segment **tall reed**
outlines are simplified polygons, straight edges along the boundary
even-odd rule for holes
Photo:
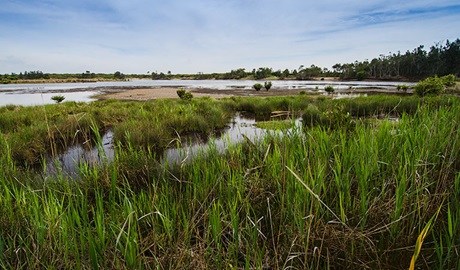
[[[25,168],[15,165],[10,134],[2,131],[0,138],[0,186],[0,200],[3,206],[0,210],[0,267],[8,269],[52,268],[113,268],[117,269],[200,268],[296,268],[307,269],[330,268],[372,268],[381,269],[408,268],[415,250],[418,256],[414,267],[437,269],[456,268],[458,264],[460,165],[459,125],[460,105],[458,98],[446,97],[447,101],[431,102],[421,99],[415,112],[403,112],[398,122],[383,119],[373,126],[357,119],[354,128],[300,127],[293,125],[292,129],[268,132],[266,136],[229,145],[223,154],[214,147],[178,165],[159,166],[155,152],[147,147],[137,147],[125,131],[126,142],[116,144],[116,153],[112,163],[103,162],[92,167],[81,165],[79,181],[60,177],[42,179]],[[121,112],[116,111],[110,102],[99,104],[101,110],[113,111],[113,119],[121,117],[119,124],[155,119],[154,110],[166,108],[173,113],[181,111],[185,115],[197,113],[204,105],[198,102],[173,104],[162,101],[152,104],[119,103]],[[99,144],[104,118],[98,112],[89,126],[92,138]],[[224,117],[219,110],[215,110],[215,124]],[[123,110],[135,112],[132,118],[125,118]],[[420,235],[425,235],[422,245],[415,246]],[[432,228],[425,236],[427,224]]]

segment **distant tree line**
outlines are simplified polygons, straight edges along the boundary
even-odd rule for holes
[[[335,76],[335,74],[326,68],[321,68],[312,64],[309,68],[302,66],[301,65],[298,70],[281,69],[275,70],[273,68],[265,67],[260,67],[247,72],[245,68],[240,68],[224,73],[204,73],[200,72],[196,74],[175,74],[175,75],[160,73],[152,73],[152,80],[171,79],[191,79],[200,80],[213,79],[228,80],[232,79],[236,80],[245,79],[253,80],[272,79],[278,79],[282,80],[286,79],[297,80],[306,80],[321,77]]]
[[[45,79],[49,79],[49,74],[46,74],[41,71],[25,71],[23,74],[22,72],[18,74],[13,73],[9,75],[8,74],[2,75],[0,73],[0,79],[3,80],[32,80]]]
[[[80,78],[85,79],[92,79],[96,78],[96,74],[89,71],[87,71],[83,73],[80,76]]]
[[[254,68],[250,71],[240,68],[224,73],[204,73],[200,72],[196,74],[172,74],[171,71],[163,72],[155,72],[144,74],[124,74],[118,71],[111,74],[93,73],[88,71],[78,74],[47,74],[40,71],[31,71],[18,74],[10,74],[0,75],[0,83],[8,83],[20,80],[56,79],[61,80],[80,79],[85,81],[92,80],[122,80],[136,78],[149,78],[155,80],[182,79],[193,79],[197,80],[218,79],[226,80],[233,79],[252,79],[256,80],[269,79],[277,79],[306,80],[325,77],[339,77],[343,79],[353,79],[362,80],[366,79],[387,80],[418,80],[436,75],[443,76],[453,73],[457,78],[460,74],[460,38],[452,42],[448,40],[444,43],[438,42],[427,50],[421,45],[411,51],[406,51],[403,55],[401,52],[385,54],[371,60],[357,61],[353,63],[335,64],[331,70],[314,65],[307,67],[302,65],[297,69],[292,70],[286,69],[282,70],[265,67]]]
[[[359,80],[368,78],[377,79],[399,79],[403,78],[412,79],[420,79],[436,75],[443,76],[450,74],[457,76],[460,74],[460,38],[451,43],[448,39],[444,45],[440,42],[431,47],[428,51],[421,45],[411,51],[407,51],[403,55],[399,52],[386,55],[382,54],[377,58],[375,58],[370,61],[366,60],[364,61],[345,64],[335,64],[333,67],[335,73],[342,78],[347,79],[357,79]]]
[[[0,83],[4,84],[11,83],[20,82],[30,80],[46,80],[69,81],[76,82],[80,81],[85,82],[91,81],[106,80],[125,80],[127,77],[132,78],[145,78],[145,75],[126,75],[118,71],[114,72],[116,73],[108,74],[98,73],[98,74],[88,71],[82,73],[70,74],[68,73],[64,74],[44,73],[41,71],[26,71],[18,74],[15,73],[0,75]]]

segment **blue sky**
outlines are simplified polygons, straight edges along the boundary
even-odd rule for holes
[[[411,50],[423,44],[427,49],[437,42],[460,38],[460,3],[456,0],[381,1],[355,0],[344,1],[334,0],[313,1],[303,0],[135,0],[2,0],[0,7],[0,73],[6,73],[36,70],[52,73],[80,73],[85,71],[111,73],[118,70],[124,73],[168,72],[177,73],[224,72],[239,68],[272,67],[276,69],[297,69],[300,65],[309,66],[313,64],[328,68],[337,63],[346,63],[368,59],[392,52]]]

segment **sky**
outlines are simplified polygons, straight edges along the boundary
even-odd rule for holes
[[[456,0],[385,0],[325,0],[319,1],[299,0],[88,0],[2,0],[0,7],[0,74],[38,70],[48,73],[81,73],[87,71],[98,73],[111,73],[118,71],[127,74],[145,74],[150,72],[195,73],[227,72],[234,69],[243,68],[249,71],[259,67],[270,67],[276,69],[296,69],[300,66],[315,65],[331,69],[334,64],[370,60],[380,55],[408,51],[423,44],[427,50],[438,42],[453,41],[460,37],[460,2]]]

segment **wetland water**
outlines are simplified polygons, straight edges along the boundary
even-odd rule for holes
[[[205,136],[190,136],[181,138],[171,143],[171,147],[165,150],[163,154],[158,158],[159,166],[167,167],[177,165],[191,160],[198,155],[204,155],[211,149],[215,149],[222,153],[230,145],[243,141],[245,137],[254,142],[256,140],[269,132],[278,132],[282,135],[282,131],[268,131],[255,126],[256,122],[255,118],[236,114],[225,129],[218,133],[209,137]],[[75,145],[54,157],[49,156],[46,160],[46,168],[45,175],[56,175],[61,174],[68,177],[75,178],[79,178],[79,170],[82,168],[96,166],[101,164],[105,161],[110,162],[115,158],[115,148],[113,144],[113,133],[109,130],[102,136],[101,145],[98,147],[93,145],[89,142]],[[293,126],[300,127],[301,123],[299,119],[292,121]]]
[[[6,84],[0,85],[0,106],[9,105],[24,105],[22,106],[48,104],[53,103],[50,96],[57,95],[61,95],[65,96],[65,101],[89,102],[96,100],[91,97],[102,92],[107,92],[120,91],[120,89],[141,88],[170,87],[182,87],[188,89],[213,89],[220,90],[239,89],[252,90],[253,83],[262,83],[265,81],[243,80],[133,80],[131,81],[123,81],[87,83],[67,83],[45,84]],[[356,89],[370,89],[394,90],[402,82],[386,82],[378,81],[374,82],[364,81],[307,81],[285,80],[272,81],[274,88],[293,90],[300,90],[313,91],[317,88],[321,91],[326,85],[332,85],[338,91],[346,90],[351,88]],[[414,85],[410,83],[404,83],[410,86]]]

